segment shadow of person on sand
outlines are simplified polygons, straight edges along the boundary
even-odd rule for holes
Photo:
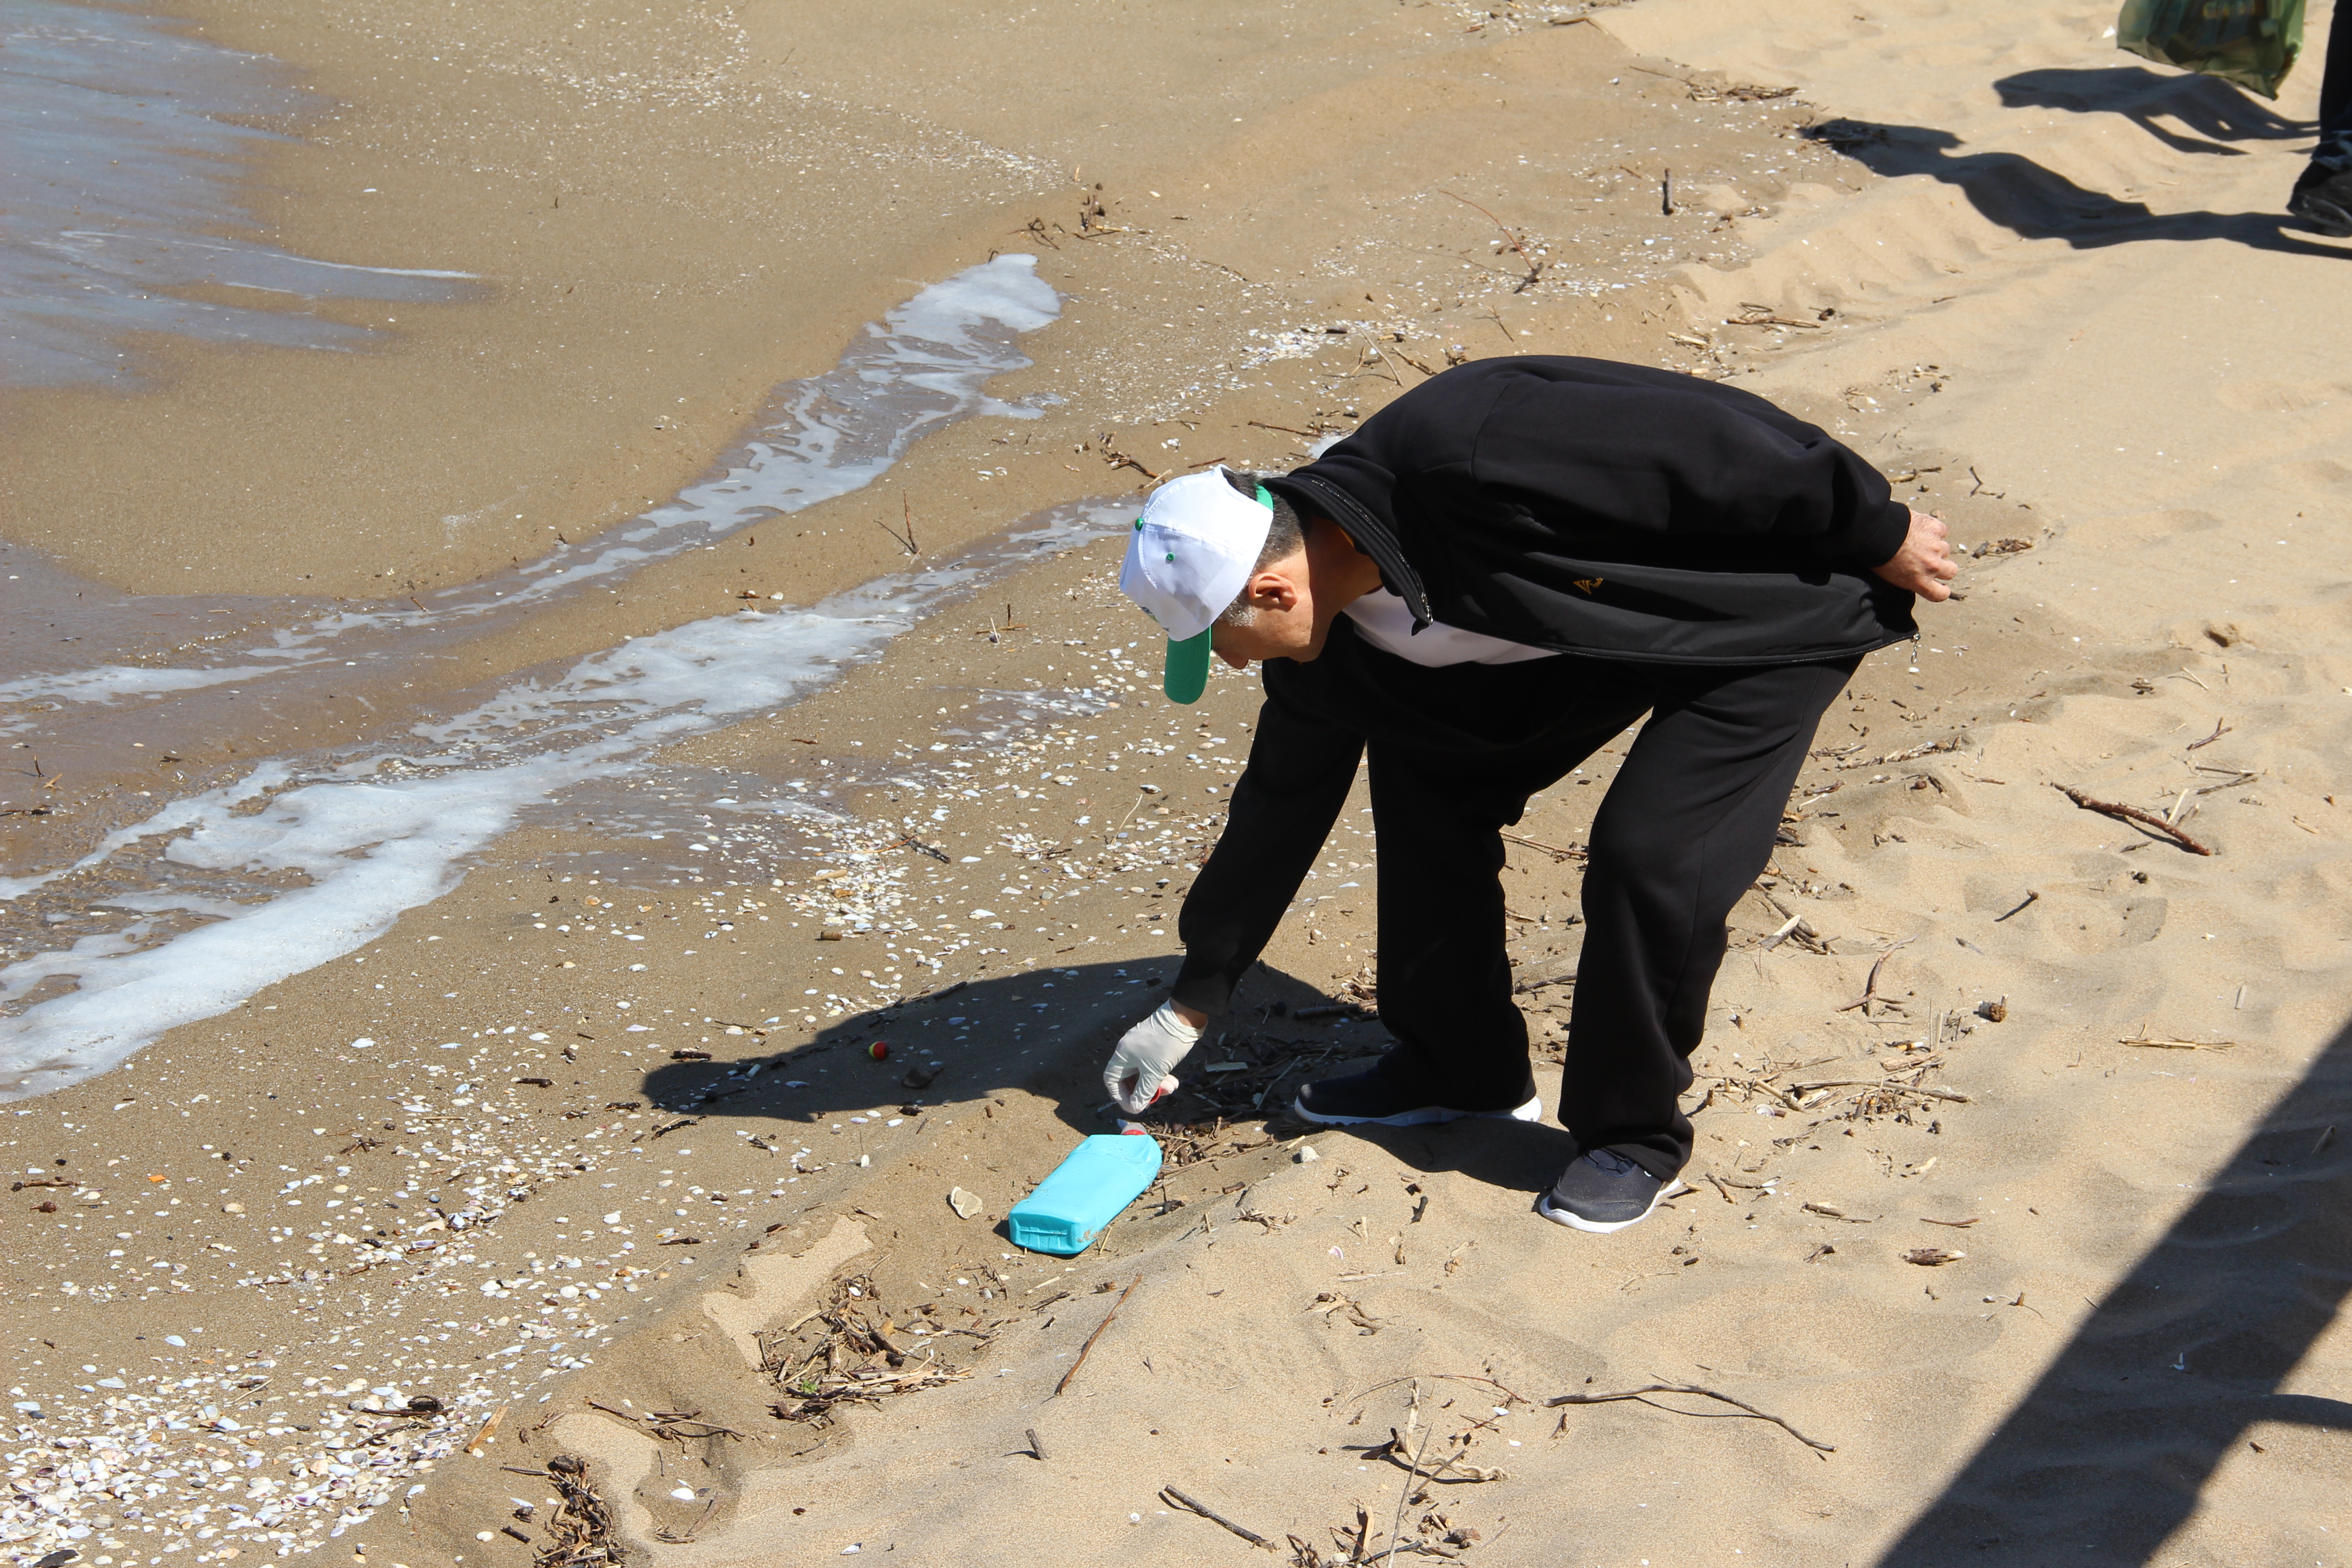
[[[2242,157],[2246,150],[2231,143],[2307,140],[2316,134],[2314,123],[2290,120],[2253,100],[2239,89],[2216,78],[2195,74],[2162,75],[2138,65],[2094,68],[2050,68],[2016,73],[1992,83],[2005,107],[2051,109],[2077,113],[2110,113],[2125,119],[2176,152]],[[2160,115],[2199,132],[2189,136],[2158,122]]]
[[[1958,153],[1959,141],[1952,132],[1926,127],[1876,123],[1842,118],[1810,126],[1802,134],[1841,153],[1887,178],[1925,175],[1955,186],[1984,217],[2027,239],[2053,238],[2080,250],[2156,241],[2228,240],[2254,249],[2352,260],[2352,247],[2332,245],[2289,231],[2294,220],[2282,215],[2196,211],[2166,214],[2079,185],[2022,154],[2004,152]]]
[[[1017,1090],[1047,1100],[1074,1136],[1117,1131],[1118,1120],[1101,1086],[1101,1070],[1119,1035],[1162,1000],[1177,963],[1170,956],[1030,970],[988,977],[838,1018],[801,1046],[770,1047],[764,1021],[712,1019],[712,1028],[741,1028],[646,1073],[643,1090],[651,1108],[679,1119],[726,1118],[772,1123],[785,1136],[832,1131],[834,1122],[878,1111],[910,1118]],[[1363,1068],[1390,1044],[1378,1021],[1307,981],[1259,963],[1242,983],[1232,1006],[1178,1070],[1182,1088],[1141,1119],[1154,1133],[1181,1135],[1215,1122],[1265,1120],[1282,1136],[1313,1130],[1285,1114],[1300,1083]],[[1558,1126],[1483,1119],[1415,1129],[1349,1128],[1425,1172],[1454,1171],[1496,1185],[1537,1193],[1556,1179],[1573,1145]],[[890,1048],[879,1062],[870,1053],[877,1040]]]
[[[2352,1026],[2347,1026],[2251,1132],[2195,1202],[2094,1310],[2022,1400],[1880,1560],[1877,1568],[1934,1568],[1942,1564],[2145,1563],[2175,1560],[2165,1545],[2197,1510],[2201,1494],[2231,1455],[2254,1465],[2262,1449],[2296,1445],[2304,1486],[2326,1460],[2295,1429],[2352,1433],[2352,1403],[2284,1388],[2352,1295]],[[2187,1556],[2204,1557],[2221,1543],[2189,1542]]]
[[[642,1089],[652,1109],[678,1115],[737,1117],[811,1125],[891,1103],[924,1110],[972,1101],[1011,1089],[1053,1095],[1066,1123],[1087,1133],[1116,1130],[1093,1110],[1100,1102],[1099,1063],[1120,1031],[1160,1002],[1177,968],[1172,957],[1020,970],[956,984],[834,1018],[802,1044],[785,1043],[802,1031],[789,1023],[752,1018],[711,1020],[711,1027],[735,1030],[646,1073]],[[1076,1066],[1082,1057],[1093,1064],[1090,1095],[1079,1088]],[[844,945],[845,962],[856,958],[855,944]],[[877,1043],[887,1048],[879,1060],[872,1053]]]

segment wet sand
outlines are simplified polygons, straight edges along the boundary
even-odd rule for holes
[[[1985,34],[1919,6],[1883,18],[1641,4],[1565,23],[1434,7],[1156,16],[742,13],[425,19],[395,8],[204,16],[215,37],[299,64],[320,110],[253,174],[266,237],[294,255],[479,272],[498,285],[355,356],[148,342],[144,390],[10,393],[8,586],[104,658],[12,640],[10,678],[229,668],[324,614],[369,655],[151,697],[19,699],[2,872],[51,880],[6,900],[12,1043],[131,959],[187,991],[247,973],[114,1069],[10,1106],[21,1174],[9,1258],[21,1500],[0,1518],[16,1562],[334,1555],[406,1563],[523,1563],[569,1524],[546,1463],[575,1454],[630,1552],[686,1563],[835,1559],[1223,1562],[1244,1544],[1161,1492],[1171,1487],[1307,1562],[1408,1541],[1495,1562],[2154,1562],[2323,1561],[2344,1527],[2340,976],[2346,651],[2331,603],[2341,332],[2308,313],[2341,249],[2268,226],[2292,145],[2196,83],[2115,66],[2089,14]],[[1150,479],[1213,460],[1276,468],[1444,363],[1455,348],[1596,353],[1730,375],[1832,426],[1983,552],[1917,647],[1875,655],[1824,724],[1770,872],[1740,910],[1701,1053],[1696,1192],[1622,1236],[1574,1237],[1528,1213],[1568,1152],[1556,1126],[1307,1133],[1276,1114],[1297,1082],[1377,1049],[1376,850],[1359,801],[1166,1120],[1166,1179],[1078,1260],[1012,1248],[1002,1214],[1103,1116],[1099,1060],[1173,972],[1173,917],[1247,746],[1254,687],[1222,672],[1197,710],[1160,699],[1149,627],[1115,593],[1119,524]],[[779,386],[821,374],[888,311],[996,253],[1033,254],[1059,316],[1004,339],[1026,361],[863,489],[726,531],[516,616],[430,616],[595,552],[719,468]],[[1533,804],[1507,872],[1523,1002],[1547,1050],[1572,1003],[1579,846],[1612,768],[1608,752]],[[2053,783],[2172,816],[2212,857],[2073,805]],[[369,925],[298,913],[349,861],[374,879]],[[1700,1397],[1547,1405],[1656,1382],[1709,1386],[1796,1430]],[[2196,324],[2221,289],[2268,308],[2221,340]],[[2156,211],[2103,217],[2015,160]],[[1528,230],[1543,275],[1525,272],[1464,195]],[[180,848],[126,830],[208,797]],[[2177,145],[2192,132],[2252,150],[2227,165]]]

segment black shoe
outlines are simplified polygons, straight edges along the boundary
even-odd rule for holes
[[[1585,1152],[1571,1162],[1551,1190],[1538,1200],[1538,1212],[1554,1222],[1586,1232],[1604,1234],[1624,1229],[1646,1217],[1662,1199],[1689,1190],[1677,1179],[1662,1180],[1606,1148]]]
[[[1539,1121],[1543,1110],[1530,1081],[1528,1099],[1516,1107],[1487,1110],[1465,1110],[1423,1102],[1401,1093],[1375,1069],[1306,1084],[1298,1091],[1293,1107],[1297,1115],[1312,1122],[1338,1125],[1369,1123],[1398,1127],[1444,1122],[1472,1117],[1505,1118],[1528,1121]]]
[[[2338,138],[2316,149],[2311,161],[2294,188],[2286,207],[2290,214],[2301,217],[2326,235],[2337,237],[2352,237],[2352,138]]]

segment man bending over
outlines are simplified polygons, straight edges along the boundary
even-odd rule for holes
[[[1558,1112],[1579,1151],[1538,1211],[1582,1231],[1615,1231],[1645,1217],[1691,1156],[1692,1125],[1679,1108],[1735,901],[1762,870],[1819,719],[1868,651],[1914,637],[1913,595],[1943,601],[1956,574],[1942,523],[1894,500],[1885,478],[1822,431],[1745,392],[1664,371],[1577,358],[1530,356],[1475,362],[1422,383],[1307,467],[1255,479],[1222,469],[1174,480],[1152,494],[1132,532],[1120,584],[1167,632],[1166,693],[1189,703],[1204,689],[1211,651],[1236,669],[1260,663],[1265,700],[1220,842],[1186,897],[1179,925],[1185,955],[1169,1002],[1123,1037],[1105,1073],[1112,1096],[1132,1115],[1177,1086],[1171,1071],[1255,961],[1322,847],[1365,757],[1379,852],[1380,1015],[1396,1044],[1370,1069],[1306,1085],[1295,1108],[1308,1121],[1394,1125],[1541,1114],[1505,949],[1500,829],[1519,820],[1529,799],[1647,714],[1595,816],[1582,886],[1584,928]]]

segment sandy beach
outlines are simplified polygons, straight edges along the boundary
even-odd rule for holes
[[[12,1151],[2,1563],[777,1564],[886,1553],[896,1563],[1790,1564],[2338,1564],[2352,1527],[2352,1045],[2346,1037],[2352,637],[2341,609],[2352,333],[2333,306],[2350,252],[2282,216],[2309,133],[2326,16],[2276,105],[2115,52],[2108,10],[1718,3],[965,7],[227,5],[28,8],[0,56],[72,130],[26,146],[91,194],[12,251],[0,535],[0,1138]],[[1829,428],[1950,525],[1968,570],[1914,644],[1873,655],[1823,721],[1766,874],[1740,904],[1698,1055],[1692,1191],[1621,1235],[1574,1235],[1529,1212],[1570,1151],[1557,1121],[1346,1131],[1286,1117],[1297,1085],[1379,1052],[1378,848],[1360,786],[1275,941],[1154,1118],[1163,1175],[1089,1251],[1066,1260],[1012,1245],[1004,1212],[1109,1115],[1100,1064],[1174,975],[1176,915],[1251,742],[1256,680],[1220,668],[1197,708],[1161,698],[1154,629],[1116,590],[1122,531],[1150,485],[1213,464],[1283,469],[1450,363],[1514,353],[1585,353],[1735,381]],[[1574,986],[1582,850],[1623,740],[1535,800],[1508,843],[1509,945],[1549,1111]]]

